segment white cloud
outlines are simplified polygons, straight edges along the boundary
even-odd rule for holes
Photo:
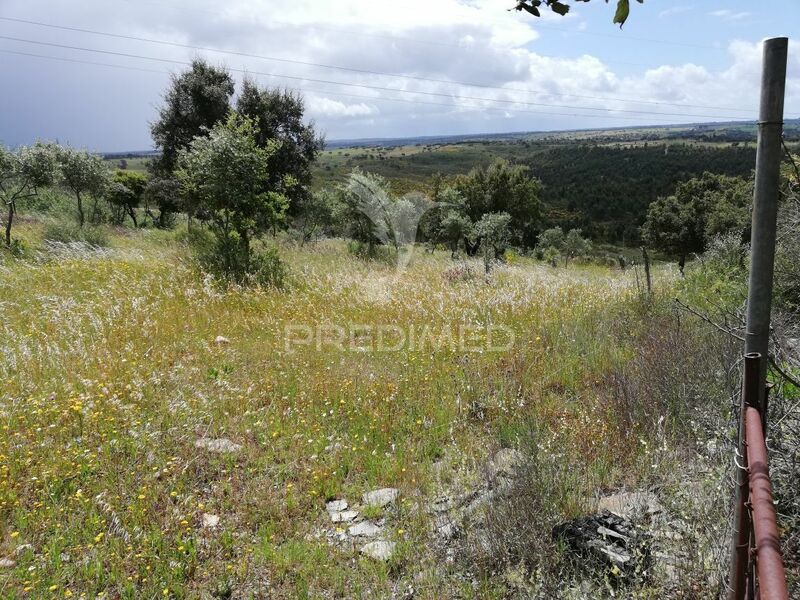
[[[311,95],[306,97],[306,103],[309,113],[313,116],[330,116],[363,117],[377,114],[380,111],[374,106],[368,105],[364,103],[348,104],[322,96]]]
[[[734,11],[726,9],[722,9],[720,10],[716,10],[709,13],[712,16],[728,21],[736,21],[744,19],[750,17],[752,13],[745,11]]]
[[[658,13],[658,18],[664,18],[675,15],[687,12],[693,9],[691,6],[674,6],[667,9],[663,10]]]
[[[709,58],[701,53],[690,63],[670,59],[672,48],[663,48],[661,66],[639,72],[621,69],[588,53],[567,59],[540,52],[536,28],[542,21],[508,12],[509,0],[408,0],[390,10],[385,3],[362,0],[234,0],[209,11],[181,0],[168,4],[147,0],[122,0],[109,12],[105,0],[86,0],[72,7],[35,0],[2,0],[4,15],[296,61],[286,62],[172,47],[5,23],[6,34],[181,61],[200,55],[233,69],[237,80],[244,69],[262,84],[299,88],[306,97],[309,113],[329,139],[644,124],[709,120],[713,117],[756,117],[761,55],[760,42],[736,40]],[[101,149],[142,149],[150,145],[147,122],[154,119],[167,76],[2,56],[0,71],[15,93],[0,95],[0,132],[8,143],[26,143],[38,136],[63,139]],[[18,45],[13,49],[164,70],[182,68],[178,65]],[[787,111],[796,115],[800,107],[800,61],[792,62],[789,73]],[[569,27],[583,27],[587,13],[575,11]],[[577,34],[570,33],[570,53],[583,47]],[[745,107],[745,114],[705,107]],[[352,70],[330,69],[322,65],[344,65]],[[551,38],[562,34],[543,29]],[[799,55],[794,42],[789,55]],[[602,109],[615,110],[616,120]],[[693,104],[683,107],[657,103]],[[41,93],[57,88],[58,95]]]

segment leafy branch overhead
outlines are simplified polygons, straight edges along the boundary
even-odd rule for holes
[[[570,10],[570,6],[567,1],[551,0],[518,0],[515,10],[520,11],[525,11],[537,17],[541,17],[540,7],[544,6],[556,13],[562,16],[566,15]],[[617,0],[617,8],[614,16],[613,23],[619,24],[621,28],[629,16],[630,8],[630,0]],[[588,2],[591,0],[574,0],[574,2]],[[636,0],[641,4],[645,0]]]

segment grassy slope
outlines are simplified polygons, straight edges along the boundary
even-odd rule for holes
[[[425,543],[429,529],[423,501],[438,493],[431,463],[444,463],[446,472],[476,469],[490,447],[513,442],[522,422],[532,419],[544,426],[550,444],[564,452],[565,460],[591,472],[592,485],[604,487],[635,482],[643,453],[637,439],[623,431],[605,401],[603,378],[628,352],[625,340],[642,325],[634,316],[634,276],[596,268],[551,269],[526,259],[498,270],[488,285],[481,279],[450,284],[441,276],[452,264],[445,256],[417,254],[408,272],[396,276],[393,266],[355,261],[335,242],[287,251],[297,284],[288,291],[217,291],[190,271],[184,249],[167,235],[147,231],[114,238],[115,249],[104,255],[67,256],[46,262],[9,262],[0,266],[0,378],[5,383],[0,398],[0,509],[3,515],[3,555],[28,542],[15,568],[0,571],[0,594],[6,597],[104,593],[111,597],[197,596],[201,591],[235,589],[238,597],[269,588],[277,597],[386,595],[392,584],[425,572],[414,584],[424,598],[490,592],[464,589],[441,568]],[[371,353],[310,345],[286,352],[283,334],[285,325],[325,323],[446,327],[459,322],[504,324],[515,330],[516,342],[511,352],[481,353],[414,351]],[[401,548],[388,567],[339,551],[311,535],[327,522],[323,500],[342,495],[352,499],[377,486],[399,486],[403,500],[387,525]],[[238,455],[217,455],[193,447],[203,436],[226,437],[244,446]],[[557,513],[567,517],[594,487],[574,489],[557,501]],[[213,533],[200,527],[202,512],[220,515],[221,529]],[[18,232],[35,245],[38,226],[27,224]],[[214,344],[217,335],[230,338],[230,345]]]

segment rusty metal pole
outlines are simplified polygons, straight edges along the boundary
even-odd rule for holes
[[[731,552],[731,564],[729,578],[729,600],[744,600],[748,579],[749,553],[751,531],[749,514],[745,504],[749,494],[748,463],[744,427],[747,407],[758,401],[759,390],[758,389],[760,369],[762,358],[758,353],[746,354],[740,413],[739,450],[736,462],[736,481],[732,547]]]
[[[746,410],[746,427],[750,490],[753,520],[752,524],[755,544],[757,580],[758,584],[757,591],[758,597],[767,600],[789,600],[785,572],[781,554],[780,536],[777,528],[776,515],[769,476],[767,450],[762,428],[761,413],[755,408],[749,405]]]
[[[755,185],[752,222],[750,272],[748,289],[745,352],[760,354],[755,395],[751,401],[755,407],[761,407],[765,391],[773,279],[782,131],[788,42],[788,38],[774,38],[764,41]],[[748,494],[746,472],[737,466],[730,570],[728,600],[740,600],[744,597],[747,563],[748,515],[744,505]],[[745,406],[744,390],[750,386],[744,385],[739,425],[738,461],[746,461],[745,430]],[[743,539],[745,544],[744,552],[742,548]]]

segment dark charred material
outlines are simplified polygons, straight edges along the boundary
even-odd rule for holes
[[[615,578],[619,580],[641,579],[646,577],[651,561],[651,537],[640,531],[628,520],[605,510],[600,513],[579,518],[561,524],[555,527],[552,532],[554,539],[562,541],[569,549],[598,570],[609,572]]]

